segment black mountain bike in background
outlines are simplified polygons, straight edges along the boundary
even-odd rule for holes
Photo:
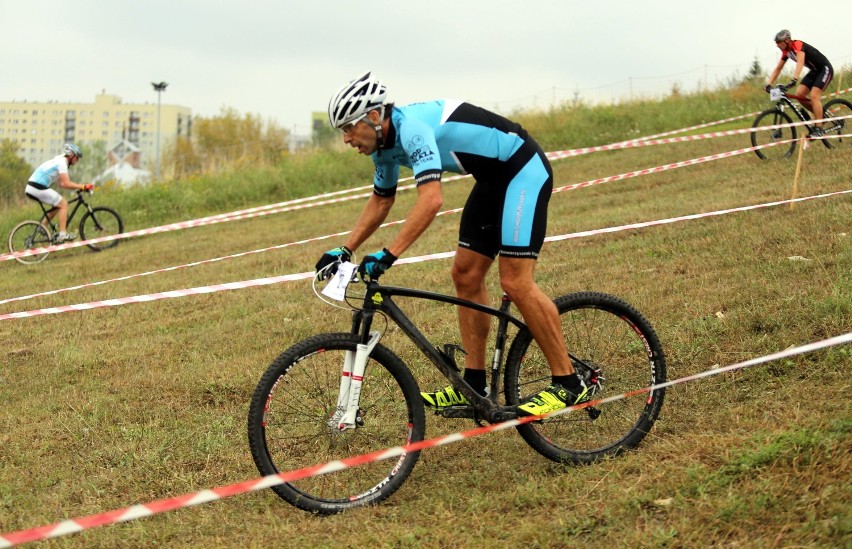
[[[347,290],[346,302],[353,310],[350,332],[317,334],[291,346],[269,366],[256,387],[248,414],[248,436],[252,456],[261,474],[271,475],[417,442],[425,437],[425,411],[418,384],[408,364],[380,341],[383,331],[374,331],[374,315],[379,314],[393,322],[469,403],[442,408],[434,413],[447,418],[468,418],[478,422],[497,423],[517,418],[517,407],[524,397],[538,393],[551,382],[550,366],[523,322],[510,313],[511,302],[505,295],[499,309],[428,291],[381,285],[371,280],[359,291]],[[564,339],[574,368],[592,392],[592,400],[643,389],[667,380],[664,354],[654,328],[642,314],[618,297],[596,292],[579,292],[555,298]],[[637,446],[651,429],[663,404],[665,388],[517,426],[518,432],[530,446],[546,458],[562,463],[589,463]],[[420,452],[403,452],[394,459],[374,462],[271,487],[279,496],[302,510],[331,515],[357,506],[376,504],[393,494],[411,474]],[[497,318],[497,328],[487,396],[481,396],[465,382],[455,361],[456,344],[434,345],[396,304],[395,298],[407,298],[413,306],[424,301],[467,307]]]
[[[74,205],[67,218],[69,228],[75,215],[81,208],[85,211],[79,223],[79,239],[84,240],[121,234],[124,229],[123,221],[117,212],[111,208],[103,206],[92,207],[85,199],[84,193],[93,194],[92,190],[86,191],[76,190],[76,197],[68,202],[69,206]],[[50,220],[47,214],[56,208],[50,208],[34,197],[27,195],[31,199],[37,202],[41,207],[42,215],[38,221],[24,221],[15,226],[11,232],[8,241],[9,249],[12,253],[43,248],[57,243],[58,232],[56,223]],[[21,263],[27,264],[42,262],[51,252],[45,251],[39,253],[14,258]],[[117,246],[119,239],[86,245],[92,250],[99,251]]]
[[[809,133],[813,130],[814,126],[808,123],[802,126],[792,126],[751,132],[751,141],[753,146],[765,145],[771,143],[792,140],[788,143],[756,150],[755,155],[764,160],[783,159],[791,156],[796,148],[797,130],[802,128]],[[790,111],[802,122],[810,122],[810,115],[806,109],[792,100],[808,99],[804,97],[786,93],[787,86],[780,85],[775,88],[781,93],[775,93],[775,107],[759,113],[751,128],[789,124],[794,121],[788,113]],[[826,136],[846,135],[846,128],[852,128],[852,119],[848,118],[832,120],[834,118],[852,115],[852,103],[844,99],[836,98],[823,103],[824,115],[823,131]],[[850,138],[820,139],[826,148],[840,147],[852,143]]]

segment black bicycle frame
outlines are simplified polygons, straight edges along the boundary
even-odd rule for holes
[[[369,281],[362,308],[353,312],[352,333],[359,334],[362,344],[368,341],[374,313],[380,312],[388,316],[430,360],[435,366],[467,399],[481,418],[492,423],[516,418],[516,408],[511,406],[501,406],[497,404],[500,371],[509,323],[523,330],[526,325],[508,312],[512,301],[504,294],[499,309],[479,304],[455,297],[427,291],[399,287],[381,286],[376,281]],[[492,316],[498,319],[494,358],[491,370],[491,394],[487,397],[481,395],[465,382],[453,360],[450,356],[433,345],[426,336],[422,334],[403,311],[391,300],[394,296],[424,299],[469,308]]]
[[[789,106],[797,115],[801,121],[805,122],[809,122],[809,117],[807,117],[801,109],[785,94],[779,100],[776,104],[776,108],[783,113],[784,105]]]
[[[72,204],[76,205],[68,215],[66,222],[69,227],[76,213],[81,206],[85,206],[88,211],[89,206],[80,193],[77,193],[77,197],[68,202],[69,206]],[[43,214],[39,222],[42,223],[46,220],[53,226],[53,220],[48,217],[48,214],[53,211],[59,208],[55,206],[50,208],[46,208],[44,203],[37,199],[32,198],[37,201],[41,207]]]

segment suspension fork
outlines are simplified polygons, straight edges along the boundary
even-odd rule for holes
[[[353,315],[352,333],[361,333],[361,342],[357,344],[355,351],[346,351],[342,369],[337,402],[335,412],[329,420],[328,426],[342,431],[355,428],[360,408],[360,392],[368,358],[379,341],[382,335],[377,331],[370,332],[373,311],[356,311]]]

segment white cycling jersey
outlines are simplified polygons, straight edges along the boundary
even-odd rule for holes
[[[29,182],[37,187],[50,188],[57,180],[61,174],[68,174],[68,159],[63,155],[59,155],[42,163],[29,178]]]

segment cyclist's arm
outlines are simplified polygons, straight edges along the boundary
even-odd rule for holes
[[[57,179],[57,185],[62,188],[69,189],[73,189],[80,190],[84,189],[84,185],[78,184],[71,181],[67,173],[60,173]]]
[[[405,251],[429,226],[440,210],[443,201],[440,180],[436,180],[417,186],[418,197],[412,209],[406,217],[403,227],[388,249],[395,257],[400,257]]]
[[[345,245],[351,250],[355,250],[374,233],[386,218],[394,202],[395,196],[380,196],[374,193],[369,199],[358,219],[355,226],[348,237]]]
[[[776,67],[771,74],[769,78],[768,84],[771,86],[775,82],[784,66],[786,59],[782,58],[779,62]]]

